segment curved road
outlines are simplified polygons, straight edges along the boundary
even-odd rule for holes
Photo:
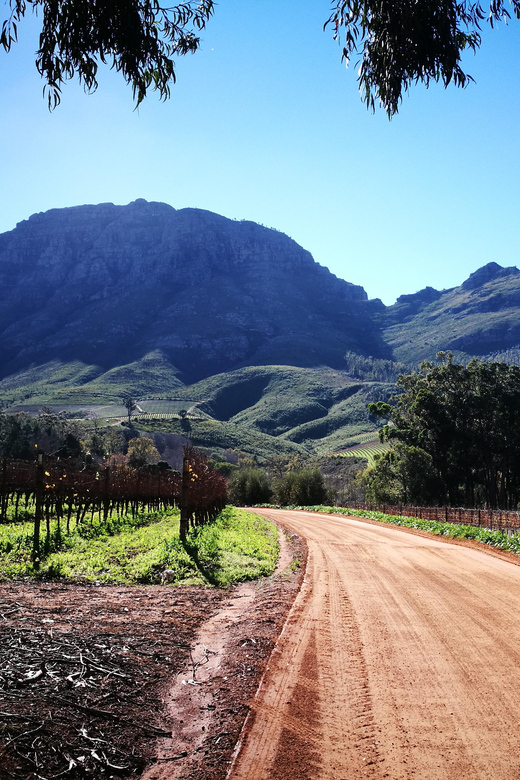
[[[234,780],[349,780],[356,778],[403,780],[518,780],[520,776],[520,567],[475,550],[352,519],[280,510],[254,510],[307,539],[309,554],[306,577],[256,697],[241,748],[228,777]]]

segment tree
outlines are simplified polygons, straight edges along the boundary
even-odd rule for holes
[[[466,366],[456,364],[451,353],[438,353],[439,365],[425,361],[418,372],[401,376],[396,384],[400,392],[392,404],[379,403],[369,404],[369,411],[392,422],[380,430],[382,441],[401,442],[409,447],[418,448],[429,455],[440,486],[438,497],[441,504],[515,508],[520,501],[520,368],[497,362],[489,363],[475,359]]]
[[[310,506],[324,503],[327,499],[327,491],[322,474],[319,468],[315,467],[313,468],[305,468],[294,471],[290,471],[281,479],[277,481],[275,486],[277,501],[282,506],[292,505],[301,506]]]
[[[147,437],[138,437],[131,440],[128,445],[127,460],[128,464],[133,468],[140,468],[144,466],[156,463],[160,460],[160,455],[152,440]]]
[[[128,422],[131,423],[131,416],[137,408],[137,404],[131,396],[128,395],[123,397],[123,406],[126,408],[128,416]]]
[[[173,57],[197,51],[201,42],[197,34],[204,28],[213,11],[213,0],[187,0],[174,7],[162,6],[158,0],[59,0],[10,0],[10,16],[3,22],[0,37],[0,44],[7,52],[16,41],[18,24],[29,8],[42,16],[42,28],[35,66],[45,80],[49,109],[59,105],[63,83],[77,75],[87,92],[95,91],[98,85],[97,78],[99,63],[108,64],[123,75],[124,80],[131,85],[138,106],[150,89],[157,91],[163,100],[170,96],[170,84],[175,81],[175,68]]]
[[[266,472],[261,469],[246,467],[238,470],[231,478],[228,489],[230,501],[234,504],[240,506],[252,506],[270,501],[272,494],[271,487]]]
[[[438,504],[440,492],[442,496],[442,486],[434,468],[432,456],[417,447],[411,447],[398,442],[392,449],[383,453],[376,455],[374,465],[368,468],[360,474],[358,478],[365,491],[365,495],[369,502],[381,504],[408,504],[425,505]]]
[[[10,0],[11,15],[3,22],[0,43],[7,52],[17,38],[17,26],[29,7],[42,14],[42,27],[36,65],[45,82],[49,108],[59,105],[63,83],[76,75],[89,93],[96,89],[99,62],[111,64],[131,86],[138,106],[151,88],[163,99],[170,97],[170,83],[175,82],[174,56],[196,51],[200,45],[199,35],[214,11],[214,0],[188,0],[172,7],[164,6],[157,0],[33,0]],[[473,79],[460,67],[463,51],[479,49],[481,23],[486,17],[491,25],[511,18],[503,0],[490,0],[489,10],[476,0],[333,0],[332,11],[324,26],[332,29],[334,38],[343,41],[343,58],[347,64],[357,55],[361,60],[358,78],[363,99],[373,111],[378,101],[390,116],[396,113],[404,91],[419,81],[428,86],[432,81],[464,87]],[[510,0],[513,14],[520,19],[520,0]]]
[[[464,87],[474,79],[461,68],[461,56],[466,49],[476,51],[481,45],[481,23],[486,17],[492,26],[497,22],[509,20],[511,14],[502,0],[491,0],[488,11],[478,0],[354,0],[333,0],[333,10],[325,26],[332,26],[336,40],[344,39],[343,58],[348,65],[353,56],[361,56],[358,79],[362,96],[368,107],[374,110],[378,101],[390,116],[397,113],[403,92],[419,81],[428,86],[432,81]],[[511,0],[512,13],[520,19],[520,0]]]

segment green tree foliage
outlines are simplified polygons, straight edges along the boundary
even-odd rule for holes
[[[125,439],[120,430],[114,427],[110,427],[103,429],[95,429],[87,433],[84,437],[82,443],[86,453],[90,455],[97,460],[102,460],[122,451],[125,443]]]
[[[234,473],[229,483],[228,490],[228,495],[231,503],[240,506],[251,506],[263,503],[268,503],[272,497],[272,491],[268,476],[264,470],[249,466],[241,469]]]
[[[106,63],[119,72],[132,87],[137,106],[152,89],[164,100],[170,96],[170,84],[175,81],[174,57],[197,51],[200,45],[200,34],[214,10],[214,0],[188,0],[172,7],[164,6],[157,0],[34,0],[9,0],[10,15],[3,22],[0,37],[0,45],[8,52],[16,40],[18,24],[29,8],[41,16],[42,24],[36,66],[45,81],[49,108],[59,105],[63,83],[77,76],[88,92],[96,90],[99,63]],[[488,10],[477,0],[333,0],[331,14],[325,25],[332,29],[334,38],[343,42],[343,58],[348,64],[353,57],[360,57],[359,77],[360,91],[365,102],[372,110],[379,101],[390,117],[397,112],[404,91],[421,80],[427,87],[432,81],[464,87],[473,79],[461,67],[462,52],[479,48],[481,23],[486,17],[490,24],[508,20],[511,15],[503,0],[491,0]],[[510,0],[512,13],[520,18],[520,0]]]
[[[390,450],[375,456],[375,465],[362,472],[358,478],[359,483],[364,487],[365,499],[371,503],[396,505],[400,503],[422,505],[430,505],[438,500],[440,486],[431,455],[417,447],[411,447],[399,442]]]
[[[157,463],[160,459],[160,455],[152,440],[147,437],[137,437],[130,440],[128,445],[127,460],[129,466],[136,469],[148,465]]]
[[[293,505],[298,506],[308,506],[325,503],[327,499],[327,491],[322,473],[318,467],[313,468],[305,468],[295,471],[290,471],[281,478],[276,481],[275,488],[277,503],[283,506]]]
[[[5,457],[21,459],[32,459],[36,450],[62,457],[79,457],[82,452],[80,441],[80,425],[78,421],[69,419],[62,413],[56,414],[44,406],[36,417],[32,417],[24,413],[12,414],[7,414],[0,412],[0,454]]]
[[[359,80],[361,96],[373,111],[378,101],[390,116],[397,113],[403,92],[419,81],[429,86],[430,82],[442,82],[446,88],[450,83],[463,88],[473,79],[461,68],[461,58],[464,51],[478,49],[481,42],[480,30],[482,21],[487,18],[490,24],[509,20],[510,14],[503,0],[491,0],[488,9],[478,0],[380,0],[333,0],[332,11],[327,24],[332,27],[335,37],[344,42],[343,57],[347,65],[353,57],[360,57]],[[511,0],[510,6],[514,15],[520,19],[520,0]]]
[[[520,501],[520,368],[502,363],[488,363],[474,359],[466,366],[454,363],[451,353],[438,353],[439,365],[429,362],[422,363],[419,372],[401,376],[396,385],[402,393],[395,398],[393,404],[377,403],[368,405],[370,412],[392,421],[379,432],[382,439],[405,444],[409,447],[418,448],[428,455],[438,484],[437,501],[442,504],[515,508]],[[390,468],[389,459],[380,462],[380,468]]]
[[[8,52],[16,40],[18,23],[29,9],[41,17],[42,23],[36,66],[45,81],[49,107],[53,108],[59,105],[63,83],[77,76],[87,92],[95,91],[98,85],[97,78],[99,63],[106,63],[121,73],[126,82],[131,85],[137,106],[143,100],[149,90],[155,90],[163,100],[170,96],[170,84],[175,81],[174,57],[196,51],[201,43],[198,34],[205,26],[213,11],[213,0],[189,0],[172,7],[162,5],[156,0],[59,0],[9,0],[10,16],[3,22],[0,37],[0,45]]]
[[[395,382],[399,375],[408,371],[411,367],[402,363],[393,361],[362,356],[348,350],[345,355],[346,367],[348,373],[354,377],[366,381],[391,382]]]

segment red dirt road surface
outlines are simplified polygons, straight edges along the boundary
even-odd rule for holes
[[[229,780],[350,780],[354,778],[405,780],[511,780],[520,778],[520,567],[478,550],[352,519],[278,510],[255,510],[307,539],[309,552],[306,576],[257,694]]]

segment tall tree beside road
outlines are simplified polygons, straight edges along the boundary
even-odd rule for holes
[[[419,372],[401,376],[396,384],[400,392],[392,404],[378,403],[369,404],[369,411],[392,422],[381,429],[380,438],[393,442],[400,442],[423,451],[430,456],[433,472],[438,482],[437,501],[442,504],[515,508],[520,500],[520,368],[502,363],[488,363],[475,359],[466,366],[456,364],[450,352],[438,354],[439,365],[429,362],[422,363]],[[375,467],[376,471],[388,467],[387,459],[379,460]],[[420,499],[412,495],[407,498],[413,502]]]

